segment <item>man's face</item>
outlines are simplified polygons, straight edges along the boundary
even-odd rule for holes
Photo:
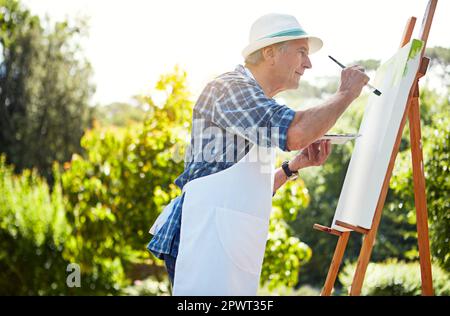
[[[312,66],[308,55],[309,53],[309,48],[308,39],[297,39],[299,40],[288,41],[287,48],[285,51],[277,51],[275,57],[275,72],[280,84],[283,88],[283,90],[292,89],[298,89],[300,77],[304,74],[305,69],[310,69]]]

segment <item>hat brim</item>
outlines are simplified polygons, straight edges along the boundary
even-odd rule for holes
[[[266,38],[262,39],[250,44],[242,50],[242,55],[245,59],[252,53],[262,48],[281,42],[299,39],[308,39],[309,47],[309,54],[312,54],[320,50],[323,46],[323,41],[319,38],[314,36],[306,35],[301,35],[299,36],[282,36],[278,37]]]

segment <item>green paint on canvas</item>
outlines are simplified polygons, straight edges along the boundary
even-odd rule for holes
[[[408,57],[407,62],[410,60],[414,59],[422,50],[424,43],[423,41],[415,39],[413,39],[411,44],[411,48]],[[406,63],[405,68],[403,73],[403,77],[407,76],[408,68]]]
[[[421,51],[424,44],[424,42],[420,40],[414,39],[412,41],[410,52],[408,58],[408,60],[414,59],[417,55]]]

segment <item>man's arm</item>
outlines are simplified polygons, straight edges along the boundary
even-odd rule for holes
[[[362,89],[369,79],[363,72],[362,68],[358,66],[353,66],[343,70],[341,76],[341,83],[337,92],[328,100],[322,105],[302,111],[297,111],[293,120],[287,132],[287,149],[290,151],[304,148],[324,135],[335,123],[351,103],[355,99],[360,95]]]

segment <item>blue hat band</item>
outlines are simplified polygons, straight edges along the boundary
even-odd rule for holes
[[[278,37],[289,36],[300,36],[307,35],[307,33],[301,29],[297,28],[295,29],[286,30],[269,35],[262,38],[261,39]]]

